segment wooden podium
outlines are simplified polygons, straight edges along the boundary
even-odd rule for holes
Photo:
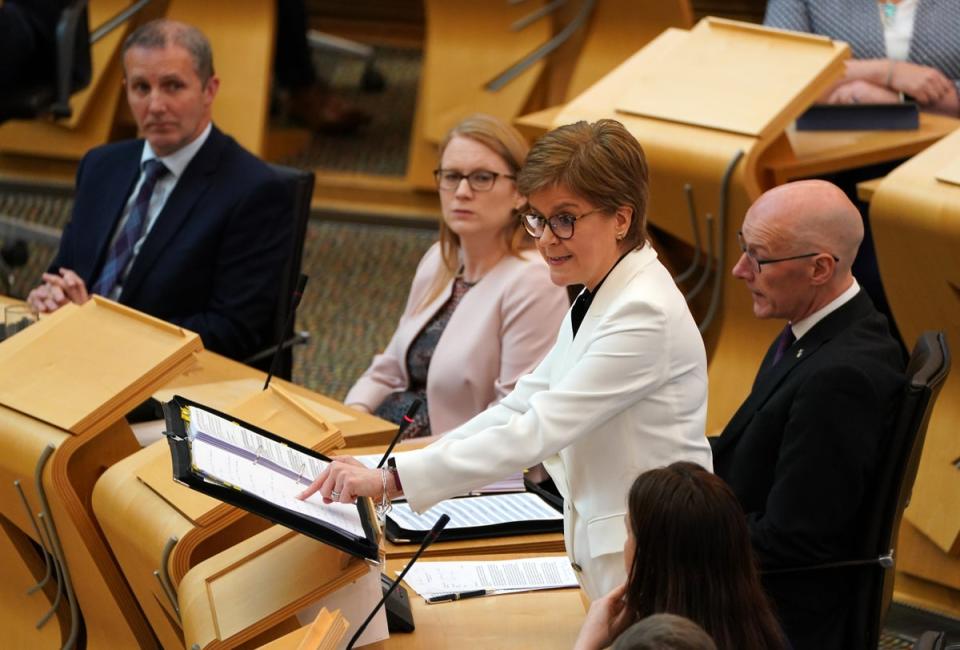
[[[90,494],[97,477],[108,467],[139,448],[123,416],[192,362],[191,352],[201,349],[199,336],[96,296],[82,307],[68,305],[0,344],[0,463],[0,508],[3,546],[10,552],[4,557],[5,572],[16,580],[2,582],[4,643],[25,647],[48,643],[72,647],[77,640],[82,620],[87,648],[155,647],[155,640],[103,538],[90,509]],[[36,631],[38,602],[50,614]]]
[[[753,318],[750,295],[729,273],[740,253],[735,236],[747,207],[770,185],[762,162],[769,152],[791,149],[784,130],[843,72],[843,60],[849,56],[849,47],[818,36],[798,34],[709,17],[690,30],[669,29],[552,116],[551,126],[610,117],[621,121],[642,143],[649,163],[651,196],[648,211],[648,221],[692,248],[702,250],[707,263],[691,269],[688,280],[680,285],[696,305],[710,360],[710,384],[707,432],[718,432],[747,395],[767,342],[774,339],[780,324]]]
[[[93,509],[142,611],[165,649],[182,647],[185,639],[177,593],[186,574],[196,566],[269,528],[270,522],[173,482],[169,448],[162,440],[126,458],[104,473],[97,483],[92,496]],[[244,420],[327,454],[346,444],[386,443],[397,426],[354,410],[283,380],[273,380],[269,391],[262,391],[264,373],[204,351],[194,366],[154,395],[163,402],[178,394]]]
[[[911,502],[901,527],[896,598],[960,615],[960,438],[957,434],[957,422],[960,417],[960,374],[956,367],[956,356],[960,346],[960,264],[957,254],[960,239],[960,132],[945,138],[891,172],[876,188],[871,201],[870,216],[878,260],[888,300],[904,340],[910,345],[924,329],[943,329],[954,352],[954,369],[941,391],[930,422]]]
[[[551,2],[553,13],[534,20],[546,3],[491,3],[480,0],[463,0],[453,3],[440,0],[425,0],[427,29],[422,70],[408,157],[406,180],[410,187],[433,192],[435,188],[432,172],[437,163],[437,145],[448,130],[468,114],[479,112],[493,114],[508,122],[526,111],[567,100],[594,82],[663,30],[671,26],[688,27],[692,21],[689,0],[605,0],[601,3],[580,3],[559,9]]]
[[[379,576],[379,567],[373,567],[364,560],[346,554],[305,536],[278,526],[274,526],[211,557],[187,573],[178,590],[182,606],[185,647],[208,650],[242,647],[256,647],[298,627],[295,616],[300,609],[358,580],[373,570]],[[370,609],[377,603],[373,600]]]

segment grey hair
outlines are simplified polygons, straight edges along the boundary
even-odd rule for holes
[[[206,36],[196,27],[168,19],[157,19],[140,26],[125,39],[120,56],[123,58],[129,49],[136,47],[152,49],[163,49],[171,42],[187,51],[192,58],[195,71],[204,87],[214,74],[213,55],[210,43]]]

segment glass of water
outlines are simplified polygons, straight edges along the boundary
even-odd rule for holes
[[[4,311],[4,337],[8,338],[36,322],[38,318],[37,314],[29,305],[8,305]]]

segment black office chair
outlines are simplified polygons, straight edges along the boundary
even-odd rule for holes
[[[862,536],[863,557],[875,554],[872,559],[865,561],[865,571],[858,585],[853,615],[851,619],[849,648],[877,648],[881,629],[892,599],[897,536],[903,513],[909,503],[925,439],[928,422],[937,397],[950,369],[950,353],[943,331],[925,331],[917,340],[906,369],[908,380],[894,427],[885,448],[887,452],[884,462],[880,465],[875,485],[875,508],[867,514]]]
[[[930,415],[937,397],[950,369],[950,354],[943,331],[926,331],[918,339],[906,369],[907,380],[893,429],[883,447],[886,452],[879,464],[873,490],[872,507],[860,515],[860,528],[858,558],[815,565],[767,571],[768,575],[798,574],[827,571],[859,571],[844,647],[853,650],[874,650],[878,647],[881,628],[892,599],[897,536],[903,513],[909,503],[918,468]]]
[[[67,119],[73,114],[69,101],[71,95],[88,86],[92,78],[91,48],[94,43],[139,14],[146,20],[164,15],[168,4],[168,0],[132,0],[129,6],[123,9],[93,30],[89,29],[87,12],[88,0],[72,0],[62,11],[58,20],[55,33],[55,68],[52,78],[40,79],[23,89],[0,95],[0,124],[9,119],[33,119],[47,114],[55,119]]]
[[[72,114],[69,102],[70,95],[88,86],[92,76],[89,29],[87,19],[87,0],[74,0],[63,9],[58,20],[55,33],[55,69],[52,77],[37,80],[21,90],[0,94],[0,123],[10,119],[31,119],[48,113],[55,118],[67,118]]]
[[[292,303],[292,295],[301,271],[303,251],[310,214],[315,178],[312,172],[278,165],[270,164],[271,169],[280,177],[289,188],[292,198],[291,216],[293,220],[292,249],[279,289],[277,307],[274,317],[274,342],[282,341],[280,345],[282,352],[275,376],[288,380],[292,378],[293,360],[293,346],[307,342],[307,333],[295,333],[293,324],[287,329],[287,319]],[[277,348],[276,343],[245,360],[247,364],[267,372]]]

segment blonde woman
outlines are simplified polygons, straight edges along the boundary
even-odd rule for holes
[[[533,369],[553,343],[557,329],[569,306],[565,290],[551,283],[548,268],[533,248],[533,240],[524,230],[516,210],[525,203],[516,188],[516,175],[528,149],[520,133],[491,115],[474,115],[463,120],[446,136],[440,147],[440,163],[435,173],[442,209],[439,242],[430,248],[419,263],[406,306],[391,340],[350,390],[345,400],[348,405],[398,423],[414,399],[426,401],[405,433],[410,438],[442,435],[494,404],[512,390],[517,378]]]

